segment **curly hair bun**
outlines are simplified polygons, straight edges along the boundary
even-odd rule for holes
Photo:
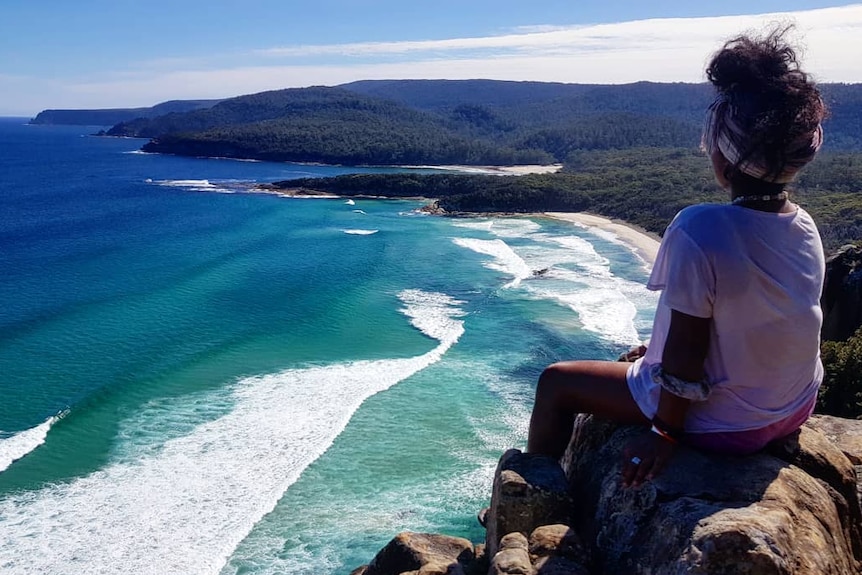
[[[718,91],[726,95],[748,115],[756,116],[765,114],[773,117],[773,122],[790,123],[794,126],[793,132],[798,133],[810,132],[821,122],[825,114],[825,109],[818,90],[807,74],[801,70],[795,49],[786,42],[785,37],[792,28],[792,25],[774,29],[764,37],[740,36],[730,40],[714,55],[707,68],[706,73],[709,80]]]
[[[795,50],[784,42],[784,37],[789,28],[779,29],[762,38],[742,36],[729,40],[714,57],[707,68],[707,76],[712,84],[720,91],[749,90],[761,91],[765,88],[779,88],[791,78],[801,76],[802,81],[806,79],[805,74],[800,71]]]
[[[813,158],[822,141],[821,122],[825,115],[825,107],[815,84],[800,68],[796,52],[784,39],[791,26],[774,29],[763,37],[744,35],[730,40],[713,56],[706,70],[707,77],[720,95],[711,108],[710,123],[705,132],[705,142],[711,146],[719,146],[736,172],[744,172],[757,178],[773,182],[788,181],[802,166]]]

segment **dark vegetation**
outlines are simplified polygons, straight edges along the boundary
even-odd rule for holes
[[[823,383],[819,392],[817,411],[841,417],[852,418],[862,418],[862,327],[848,341],[824,341],[821,346],[821,356],[826,372]]]

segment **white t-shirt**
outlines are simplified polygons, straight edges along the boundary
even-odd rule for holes
[[[815,397],[824,373],[819,356],[819,338],[822,316],[819,303],[824,276],[824,257],[820,236],[810,215],[798,207],[794,213],[769,213],[732,205],[704,204],[683,209],[666,230],[647,287],[661,292],[647,354],[629,368],[627,380],[633,397],[648,419],[655,415],[661,388],[650,379],[649,367],[661,361],[672,309],[701,318],[712,318],[709,347],[704,368],[712,392],[706,401],[691,404],[686,418],[686,431],[697,433],[760,429],[794,413]]]

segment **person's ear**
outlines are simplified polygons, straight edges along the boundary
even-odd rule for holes
[[[730,167],[729,163],[717,146],[710,155],[710,160],[711,160],[716,180],[723,189],[730,189],[730,182],[728,176],[728,172]]]

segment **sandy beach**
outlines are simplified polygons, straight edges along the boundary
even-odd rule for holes
[[[551,165],[526,165],[504,166],[483,166],[451,165],[401,166],[405,168],[414,168],[442,170],[446,170],[469,174],[498,175],[513,175],[517,176],[531,174],[543,174],[556,173],[562,169],[562,164],[553,164]]]
[[[545,212],[543,215],[556,219],[586,226],[597,228],[611,232],[616,235],[622,240],[633,247],[638,255],[651,265],[654,264],[660,243],[658,236],[637,228],[621,220],[613,220],[600,216],[579,212]]]

